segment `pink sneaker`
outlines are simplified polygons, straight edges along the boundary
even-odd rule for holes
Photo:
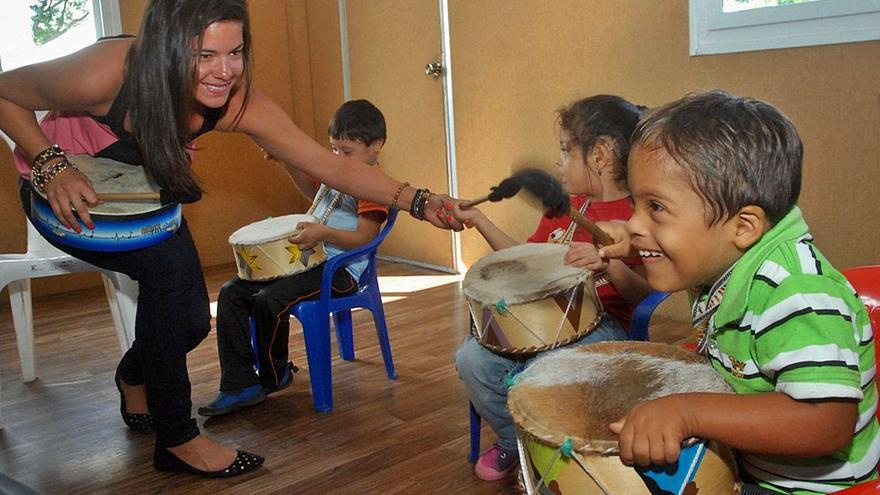
[[[503,451],[497,443],[493,445],[480,456],[475,466],[475,472],[478,478],[487,481],[495,481],[503,479],[510,470],[518,464],[517,451]]]

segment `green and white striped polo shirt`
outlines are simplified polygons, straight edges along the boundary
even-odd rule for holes
[[[800,210],[796,206],[739,259],[727,284],[722,301],[711,322],[714,333],[709,343],[709,355],[713,366],[739,394],[781,392],[797,400],[820,399],[858,399],[859,417],[851,441],[842,449],[830,455],[812,458],[742,454],[739,467],[768,488],[795,494],[830,493],[877,476],[876,470],[880,453],[880,440],[876,418],[877,390],[874,382],[875,368],[874,342],[868,314],[852,286],[816,249]]]

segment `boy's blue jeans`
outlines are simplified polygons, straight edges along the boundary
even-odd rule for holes
[[[488,422],[499,438],[498,443],[502,450],[516,450],[516,433],[512,417],[507,407],[508,390],[506,384],[506,379],[509,374],[521,371],[527,367],[537,355],[527,359],[511,359],[492,352],[478,343],[473,336],[469,336],[455,353],[455,363],[460,377],[477,412]],[[580,340],[566,347],[582,345],[596,342],[628,339],[626,331],[618,320],[606,314],[595,329]],[[539,356],[548,354],[543,352]]]

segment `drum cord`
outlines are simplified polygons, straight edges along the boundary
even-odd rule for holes
[[[313,215],[318,206],[331,189],[327,185],[322,183],[309,209],[305,214]],[[321,224],[325,224],[333,210],[337,207],[342,198],[343,193],[337,191],[336,195],[323,213],[322,216],[317,223]]]
[[[577,226],[576,222],[572,221],[569,226],[564,233],[560,244],[570,245],[573,241],[573,237],[576,230]],[[587,209],[588,209],[591,202],[588,198],[579,210],[579,211],[584,216]]]
[[[541,342],[540,343],[545,346],[549,344],[545,341],[531,329],[521,320],[519,319],[513,311],[511,311],[504,300],[501,300],[496,303],[496,308],[500,314],[506,313],[511,315],[514,319],[518,323],[536,339]],[[488,319],[486,325],[483,330],[485,332],[488,328],[489,323],[491,323],[491,319]]]
[[[597,486],[602,491],[604,495],[612,495],[610,491],[590,470],[573,450],[571,439],[566,439],[557,449],[538,479],[531,488],[530,493],[539,493],[539,489],[544,479],[550,471],[555,463],[563,456],[574,460],[581,468],[593,481]]]
[[[553,342],[558,342],[560,337],[569,313],[573,305],[578,292],[578,286],[571,289],[571,293],[568,299],[568,304],[561,320],[555,337]],[[579,331],[579,321],[578,325],[573,325],[575,333]]]
[[[573,237],[578,225],[573,220],[564,233],[562,239],[561,244],[570,245],[573,241]],[[598,288],[599,286],[604,284],[600,283],[602,279],[606,279],[606,283],[611,283],[610,278],[609,280],[605,271],[597,275],[599,276],[594,276],[595,280],[594,286],[595,288],[594,293]],[[580,213],[585,216],[585,214],[591,203],[591,200],[587,199],[579,210]],[[596,297],[593,298],[599,311],[604,311],[604,308],[600,299],[596,293]]]

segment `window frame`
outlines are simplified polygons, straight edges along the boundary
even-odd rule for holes
[[[824,0],[772,7],[766,7],[733,12],[722,12],[722,0],[689,0],[690,55],[693,56],[854,42],[880,39],[880,0]]]
[[[122,28],[121,15],[119,5],[119,0],[92,0],[95,23],[96,23],[96,34],[98,38],[123,34]]]

